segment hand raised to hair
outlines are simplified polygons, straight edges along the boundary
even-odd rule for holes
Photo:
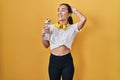
[[[77,9],[72,7],[71,5],[72,12],[73,12],[74,14]]]

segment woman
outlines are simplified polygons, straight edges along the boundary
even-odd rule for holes
[[[42,42],[43,44],[47,49],[50,45],[50,52],[51,50],[49,65],[49,74],[50,80],[60,80],[61,76],[62,78],[62,80],[73,80],[74,70],[74,66],[72,57],[71,52],[71,46],[74,39],[74,38],[78,32],[80,32],[84,25],[86,21],[86,17],[80,12],[76,9],[69,6],[71,5],[64,3],[60,4],[60,5],[58,9],[57,16],[58,14],[58,23],[49,25],[49,28],[46,29],[46,26],[44,26],[42,36]],[[79,19],[81,20],[74,24],[73,25],[73,21],[71,16],[73,12]],[[46,33],[50,33],[49,40],[45,40],[44,38]]]

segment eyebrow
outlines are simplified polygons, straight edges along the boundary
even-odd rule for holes
[[[67,9],[65,8],[61,8],[65,10]],[[59,7],[58,10],[60,9]]]
[[[63,8],[61,9],[65,9],[67,8]]]

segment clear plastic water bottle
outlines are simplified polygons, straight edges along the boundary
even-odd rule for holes
[[[44,23],[45,23],[46,27],[44,28],[49,30],[51,29],[47,26],[50,24],[51,20],[50,19],[46,19]],[[46,33],[45,32],[44,39],[44,40],[48,40],[49,42],[50,36],[50,32]]]

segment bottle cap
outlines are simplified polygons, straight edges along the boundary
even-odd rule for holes
[[[45,21],[45,24],[50,24],[51,21],[48,17]]]

